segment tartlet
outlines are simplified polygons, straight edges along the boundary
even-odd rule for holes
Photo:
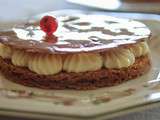
[[[10,30],[0,32],[0,71],[10,80],[23,85],[33,87],[37,87],[47,89],[93,89],[97,88],[117,85],[123,82],[139,77],[148,71],[151,65],[149,55],[149,48],[147,42],[150,39],[151,33],[147,26],[140,22],[132,20],[116,18],[104,15],[82,14],[75,14],[71,15],[55,15],[58,22],[58,29],[53,35],[56,42],[46,37],[44,32],[39,28],[39,20],[33,21],[23,25],[18,25]],[[48,15],[54,16],[52,13]]]

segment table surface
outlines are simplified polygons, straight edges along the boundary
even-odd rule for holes
[[[67,9],[75,9],[92,10],[96,10],[92,8],[84,7],[67,3],[65,0],[0,0],[0,21],[14,21],[18,20],[27,19],[32,16],[39,13],[56,10]],[[118,117],[111,120],[159,120],[160,118],[160,108],[155,108],[153,109],[147,110],[140,112],[133,113],[123,116]],[[4,116],[0,116],[0,120],[18,120],[23,118],[12,118]],[[29,120],[27,119],[22,119],[25,120]]]

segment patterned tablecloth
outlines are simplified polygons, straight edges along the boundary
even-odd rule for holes
[[[87,10],[90,8],[86,8],[76,5],[74,5],[70,4],[63,0],[0,0],[0,22],[13,21],[25,19],[36,14],[43,12],[49,11],[69,8],[70,9],[80,9]],[[127,115],[118,117],[111,120],[159,120],[160,118],[160,108],[155,108],[153,109],[147,110],[139,112],[133,113],[131,113]],[[7,120],[9,119],[16,120],[19,118],[12,118],[0,117],[0,120]],[[90,10],[92,10],[91,8]]]

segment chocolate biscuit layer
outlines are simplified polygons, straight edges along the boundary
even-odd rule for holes
[[[100,87],[104,87],[117,85],[128,80],[130,80],[138,77],[142,75],[147,72],[150,68],[150,66],[151,66],[149,57],[147,56],[148,55],[137,58],[134,64],[126,68],[118,69],[106,69],[104,68],[100,70],[90,72],[76,73],[72,73],[62,72],[55,75],[39,75],[33,72],[26,68],[22,67],[14,66],[11,62],[10,60],[0,58],[0,70],[5,76],[7,78],[12,81],[26,86],[35,87],[46,89],[75,89],[80,90],[95,89]]]

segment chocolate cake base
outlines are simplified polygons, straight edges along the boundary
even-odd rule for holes
[[[12,81],[26,86],[35,87],[46,89],[82,89],[80,90],[95,89],[100,87],[104,87],[117,85],[125,81],[133,79],[140,76],[145,73],[149,70],[151,65],[149,57],[147,56],[148,55],[137,58],[134,64],[127,68],[117,69],[106,69],[104,68],[100,70],[91,72],[77,73],[70,73],[62,72],[55,75],[39,75],[33,72],[26,68],[22,67],[18,67],[13,65],[10,60],[0,58],[0,71],[4,74],[6,78]]]

